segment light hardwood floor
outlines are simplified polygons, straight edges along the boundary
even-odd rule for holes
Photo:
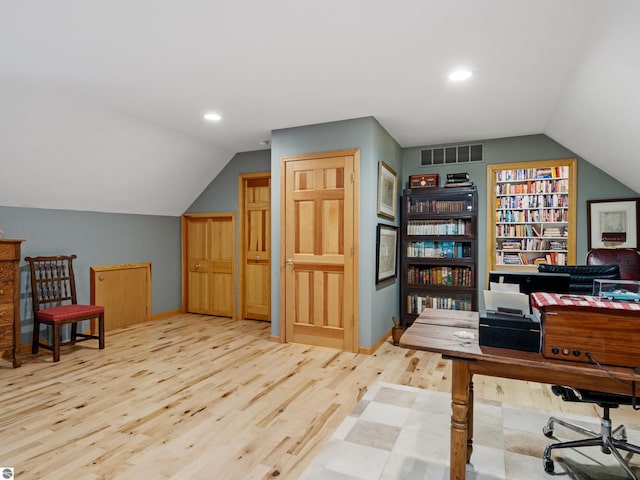
[[[326,348],[294,344],[280,344],[269,340],[270,323],[185,314],[107,332],[106,350],[98,350],[95,341],[62,348],[61,362],[53,364],[50,352],[23,356],[23,367],[15,369],[3,359],[0,370],[3,387],[0,396],[0,466],[14,467],[17,479],[207,479],[296,479],[366,391],[377,380],[443,391],[450,390],[450,364],[438,355],[399,348],[387,342],[373,355],[345,353]],[[552,395],[546,385],[476,376],[475,396],[525,406],[596,415],[593,406],[565,404]],[[632,418],[633,411],[623,408],[616,412],[614,420]]]

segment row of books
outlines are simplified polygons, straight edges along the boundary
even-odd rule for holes
[[[407,213],[459,213],[473,210],[473,206],[471,201],[463,200],[464,201],[452,200],[421,200],[419,201],[412,201],[407,203]]]
[[[498,250],[507,251],[539,251],[554,250],[558,251],[567,250],[567,241],[558,241],[536,238],[524,238],[519,240],[511,239],[498,242],[497,246]]]
[[[543,194],[531,195],[525,194],[523,195],[513,195],[496,197],[496,209],[505,209],[550,208],[555,208],[560,207],[567,208],[569,203],[567,194]]]
[[[567,179],[562,179],[560,180],[541,180],[529,181],[525,183],[520,183],[516,184],[506,183],[496,185],[496,195],[502,195],[525,194],[538,194],[561,193],[567,193],[568,191],[569,184]]]
[[[467,267],[433,267],[411,266],[407,269],[408,284],[417,285],[433,285],[456,286],[472,286],[472,279],[471,268]]]
[[[407,298],[407,314],[420,314],[426,308],[432,308],[454,310],[472,311],[472,301],[469,299],[458,299],[446,296],[433,296],[429,295],[425,296],[415,295],[409,295]]]
[[[567,255],[565,252],[550,251],[541,256],[536,255],[535,257],[530,258],[523,252],[497,252],[497,265],[522,265],[535,264],[566,265]]]
[[[530,237],[537,238],[543,238],[547,237],[558,238],[567,238],[567,227],[561,227],[563,228],[549,226],[545,227],[525,223],[517,224],[503,224],[496,224],[496,234],[498,238]]]
[[[515,181],[523,181],[535,179],[560,178],[567,178],[569,174],[569,166],[557,166],[555,167],[545,167],[520,169],[502,170],[496,171],[496,179],[498,182]]]
[[[551,223],[556,222],[568,222],[568,210],[564,208],[553,208],[549,209],[529,210],[496,210],[496,222],[514,223],[517,222],[522,223],[526,222],[531,223],[536,223],[547,222]]]
[[[406,252],[407,257],[420,258],[467,258],[471,257],[471,242],[450,242],[419,241],[407,243]]]
[[[410,220],[407,224],[407,235],[464,235],[471,231],[471,220],[467,219],[449,219],[447,220]]]

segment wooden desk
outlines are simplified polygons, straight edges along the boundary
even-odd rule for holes
[[[571,385],[575,387],[615,393],[630,394],[630,388],[612,378],[600,368],[590,364],[560,360],[548,359],[537,353],[478,346],[478,312],[472,312],[426,309],[403,334],[399,342],[402,347],[439,353],[445,358],[452,360],[452,406],[450,452],[450,480],[465,480],[466,464],[471,459],[473,430],[473,374],[553,384]],[[634,373],[631,367],[606,367],[611,374],[624,381],[640,381],[640,375]],[[474,338],[470,339],[458,336],[460,332],[474,333]]]

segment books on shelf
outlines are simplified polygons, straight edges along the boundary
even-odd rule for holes
[[[444,236],[457,235],[462,236],[471,231],[471,221],[468,219],[445,219],[441,220],[409,220],[407,223],[407,235],[425,235]]]
[[[448,173],[446,177],[447,178],[447,182],[455,183],[464,182],[468,182],[470,179],[468,172],[461,172],[457,173]]]
[[[543,236],[546,237],[566,237],[566,228],[560,229],[562,228],[556,227],[547,227],[543,229]]]
[[[449,296],[429,295],[407,295],[407,313],[413,315],[420,314],[426,308],[432,308],[454,310],[458,310],[471,311],[473,306],[472,300],[465,298],[454,298]]]
[[[461,172],[459,173],[451,173],[447,174],[447,183],[443,186],[448,187],[467,187],[475,185],[470,179],[468,172]]]
[[[470,201],[460,200],[421,200],[423,201],[409,202],[407,204],[407,213],[460,213],[470,211],[473,206]]]
[[[407,280],[409,285],[432,285],[455,286],[472,286],[472,271],[470,267],[460,266],[428,266],[412,265],[407,268]]]
[[[406,189],[402,198],[399,254],[400,260],[399,274],[401,297],[406,300],[401,303],[400,322],[405,326],[409,325],[424,308],[470,310],[477,308],[477,192],[466,172],[447,175],[448,185],[462,188]]]
[[[536,167],[517,169],[496,170],[496,178],[497,182],[524,181],[539,179],[554,179],[559,178],[566,179],[569,175],[569,166],[550,166],[548,167]]]
[[[426,241],[413,241],[407,243],[406,256],[416,258],[470,258],[472,249],[470,242]]]
[[[502,244],[502,249],[505,250],[519,250],[522,248],[522,244],[518,241],[504,241]]]
[[[523,265],[523,261],[519,253],[503,253],[501,257],[502,257],[502,262],[500,263],[507,265]]]
[[[454,183],[449,183],[445,184],[445,188],[458,187],[467,187],[472,186],[475,184],[472,182],[452,182]]]

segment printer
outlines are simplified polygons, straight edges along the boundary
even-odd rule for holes
[[[505,348],[540,353],[541,345],[541,331],[539,318],[531,313],[529,295],[510,290],[504,291],[500,290],[484,290],[484,296],[486,309],[479,312],[479,346]]]

